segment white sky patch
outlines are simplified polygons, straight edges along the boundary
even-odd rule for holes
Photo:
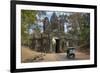
[[[46,14],[49,19],[50,22],[51,15],[54,13],[50,11],[47,11]]]
[[[69,23],[64,23],[64,32],[67,32],[67,24]]]

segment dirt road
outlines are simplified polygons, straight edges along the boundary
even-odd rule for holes
[[[30,50],[29,48],[22,48],[21,56],[22,62],[26,63],[27,62],[38,62],[51,61],[69,61],[69,59],[67,59],[66,54],[67,53],[42,53]],[[75,55],[76,55],[75,59],[73,60],[84,60],[89,59],[89,55],[81,52],[76,51]]]

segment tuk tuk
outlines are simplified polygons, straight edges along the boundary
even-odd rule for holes
[[[66,54],[67,52],[67,58],[70,59],[75,59],[75,49],[77,48],[73,47],[68,47],[67,50]]]

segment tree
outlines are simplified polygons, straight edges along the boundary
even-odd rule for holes
[[[79,41],[79,45],[81,45],[87,43],[89,48],[90,40],[89,42],[90,38],[90,15],[87,13],[74,13],[70,15],[68,19],[69,19],[69,23],[71,28],[72,29],[68,31],[68,34],[71,34],[72,38],[79,40],[78,43]]]
[[[36,19],[36,14],[37,12],[33,10],[21,10],[21,39],[22,45],[28,45],[29,39],[30,38],[29,35],[29,29],[32,24],[34,24],[34,23]]]

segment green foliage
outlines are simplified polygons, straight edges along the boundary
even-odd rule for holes
[[[88,17],[90,15],[88,14],[81,16],[83,17],[80,21],[80,22],[82,26],[81,30],[80,31],[80,40],[83,40],[83,44],[86,43],[90,43],[89,39],[90,41],[90,23],[89,25],[90,21]],[[87,18],[88,18],[88,19],[87,20]]]
[[[71,25],[72,29],[69,31],[68,31],[69,33],[69,35],[70,33],[73,38],[77,37],[79,41],[78,40],[80,46],[81,45],[87,43],[89,46],[90,42],[90,14],[86,13],[74,13],[68,17],[69,21],[69,22]]]
[[[21,41],[23,45],[28,45],[29,40],[30,38],[29,33],[29,29],[32,24],[34,24],[34,23],[36,19],[36,13],[38,12],[31,10],[21,10]]]

